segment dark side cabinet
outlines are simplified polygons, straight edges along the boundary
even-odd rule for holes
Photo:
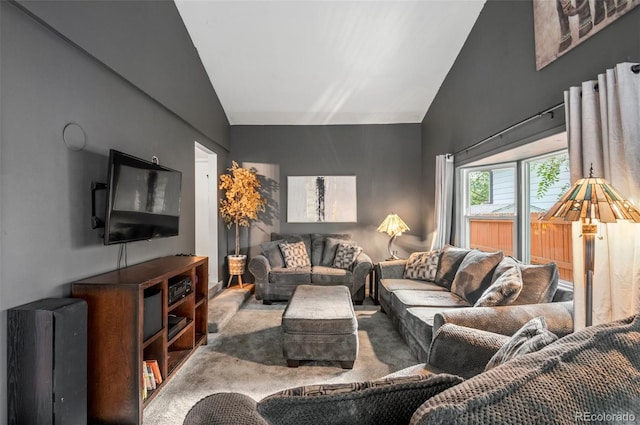
[[[84,300],[69,298],[48,298],[13,308],[8,310],[8,348],[7,367],[8,425],[87,425],[87,304]]]

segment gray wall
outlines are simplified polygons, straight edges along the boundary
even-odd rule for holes
[[[132,264],[156,257],[194,251],[194,140],[218,153],[219,169],[223,169],[228,159],[229,125],[212,88],[195,56],[195,49],[182,51],[190,43],[173,3],[149,2],[109,2],[115,9],[105,9],[102,2],[72,2],[59,4],[61,9],[53,8],[49,2],[27,4],[39,16],[36,20],[17,5],[1,1],[1,112],[2,138],[0,148],[0,388],[0,424],[6,420],[6,310],[41,298],[69,296],[71,281],[117,268],[118,246],[103,246],[99,231],[90,229],[90,182],[106,181],[108,149],[113,148],[147,159],[158,155],[162,164],[183,171],[182,211],[179,237],[128,244],[128,262]],[[80,151],[68,150],[62,140],[63,126],[73,121],[83,128],[87,137],[86,147]],[[189,99],[175,95],[182,89],[190,93]]]
[[[388,236],[377,232],[376,228],[390,211],[399,214],[412,230],[398,238],[396,246],[402,255],[420,245],[422,188],[420,183],[421,165],[420,124],[398,124],[394,125],[281,126],[231,126],[231,158],[239,162],[258,164],[257,170],[268,169],[272,181],[280,187],[271,197],[279,206],[280,214],[267,226],[260,222],[251,227],[250,253],[254,253],[259,242],[268,240],[271,230],[286,233],[311,232],[325,233],[340,232],[352,233],[353,237],[373,259],[381,260],[388,257],[387,248]],[[287,223],[286,210],[287,189],[286,180],[289,175],[355,175],[357,179],[357,199],[358,223]],[[246,236],[242,245],[247,246]]]
[[[536,71],[533,25],[533,10],[531,1],[502,1],[490,0],[485,5],[461,52],[422,122],[422,139],[423,149],[426,234],[433,232],[434,167],[435,155],[460,151],[481,140],[563,101],[563,90],[586,80],[593,79],[600,73],[620,62],[640,60],[640,8],[634,9],[540,71]],[[491,151],[499,150],[512,143],[518,144],[520,139],[528,140],[535,134],[552,132],[564,127],[564,114],[561,108],[552,120],[548,115],[468,153],[462,153],[455,158],[457,164]]]

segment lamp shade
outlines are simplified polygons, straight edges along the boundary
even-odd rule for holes
[[[382,232],[386,233],[391,236],[398,235],[406,231],[410,230],[408,226],[404,222],[397,214],[392,213],[386,216],[386,217],[377,229],[378,232]]]
[[[591,221],[595,220],[605,223],[611,223],[620,220],[628,220],[633,222],[640,223],[640,211],[627,200],[603,178],[591,177],[580,179],[562,196],[560,200],[553,205],[542,218],[542,220],[581,221]]]

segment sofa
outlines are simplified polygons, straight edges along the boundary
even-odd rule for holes
[[[450,323],[510,336],[531,318],[544,315],[552,332],[561,337],[573,332],[573,294],[571,290],[558,287],[559,278],[556,264],[533,265],[523,264],[501,252],[486,252],[447,245],[442,250],[412,253],[408,259],[381,262],[377,267],[376,280],[377,292],[381,310],[386,313],[418,359],[422,362],[427,362],[433,337],[441,325]]]
[[[193,406],[186,416],[183,425],[294,425],[353,424],[357,425],[380,424],[400,425],[471,424],[572,424],[584,422],[611,423],[636,423],[640,418],[640,316],[633,316],[626,319],[584,329],[559,339],[545,327],[536,327],[536,331],[528,334],[519,347],[529,346],[532,350],[509,358],[468,379],[448,373],[433,373],[429,365],[417,365],[377,380],[344,384],[322,384],[288,389],[268,396],[257,402],[248,396],[237,393],[217,393],[203,398]],[[436,346],[443,335],[453,331],[447,338],[457,333],[469,337],[466,344],[483,346],[486,338],[507,338],[500,350],[519,340],[528,328],[526,323],[512,338],[448,324],[441,327],[434,339]],[[542,317],[537,317],[527,323],[545,324]],[[533,346],[545,340],[541,346]]]
[[[288,300],[296,286],[303,284],[324,285],[343,285],[349,288],[354,303],[361,304],[365,298],[365,284],[373,266],[371,259],[352,239],[350,234],[288,234],[272,233],[269,242],[261,244],[262,253],[251,258],[247,267],[255,279],[255,297],[267,304],[276,301]]]

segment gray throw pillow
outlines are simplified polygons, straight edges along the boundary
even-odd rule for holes
[[[356,245],[356,242],[351,240],[349,235],[335,235],[330,237],[326,237],[324,240],[324,246],[322,256],[320,263],[321,266],[332,267],[336,254],[339,243],[346,243],[352,245]]]
[[[474,307],[500,306],[509,304],[516,300],[522,290],[523,284],[520,270],[517,266],[513,266],[505,271],[498,279],[489,286],[474,305]]]
[[[338,246],[333,264],[334,268],[348,269],[352,266],[362,251],[362,248],[356,245],[352,245],[347,243],[340,243]]]
[[[458,269],[464,258],[470,251],[469,249],[455,247],[447,244],[441,251],[435,278],[435,283],[438,285],[450,290],[453,280]]]
[[[489,253],[474,249],[465,256],[456,273],[451,286],[451,291],[466,300],[471,304],[475,304],[485,290],[490,286],[495,269],[505,255],[500,251]]]
[[[522,292],[512,304],[517,305],[543,303],[551,303],[558,286],[559,272],[556,264],[552,262],[542,265],[523,264],[511,257],[505,257],[496,268],[493,278],[494,283],[506,270],[516,265],[520,270],[523,284]]]
[[[311,265],[308,253],[304,242],[300,241],[301,242],[289,243],[282,243],[279,245],[284,259],[285,265],[288,268],[308,267]]]
[[[416,279],[434,282],[435,281],[440,255],[440,250],[433,250],[435,251],[421,252],[415,252],[410,255],[405,265],[404,278],[407,279]]]
[[[555,341],[559,338],[547,329],[546,321],[542,315],[532,319],[516,332],[509,341],[502,346],[490,360],[486,366],[485,371],[505,363],[510,360],[519,356],[536,352]]]
[[[263,254],[267,259],[271,267],[274,268],[278,267],[279,268],[284,267],[284,261],[279,245],[285,242],[285,240],[276,240],[274,241],[268,242],[260,244],[261,249]]]
[[[415,410],[429,398],[463,381],[461,377],[445,374],[437,375],[415,375],[407,377],[383,379],[383,380],[340,384],[313,385],[295,388],[271,395],[261,400],[257,405],[258,411],[267,422],[282,425],[319,425],[352,424],[366,425],[371,424],[408,424]]]

